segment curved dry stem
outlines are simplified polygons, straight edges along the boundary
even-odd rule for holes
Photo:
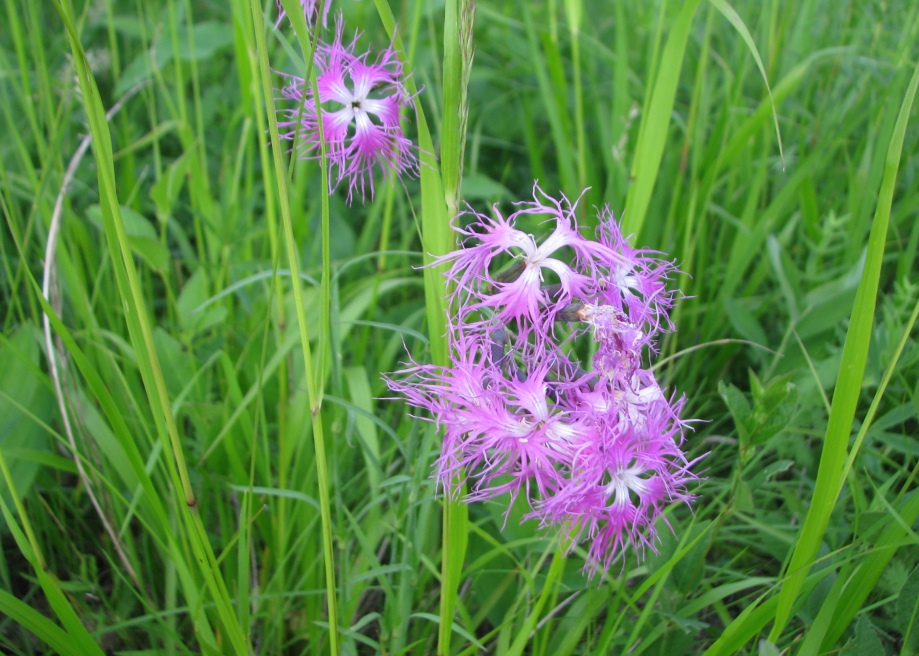
[[[55,396],[62,419],[64,431],[71,449],[78,474],[85,487],[88,496],[114,546],[118,556],[135,585],[140,586],[138,578],[126,554],[116,531],[106,516],[94,491],[92,482],[80,458],[63,388],[62,375],[66,368],[66,354],[60,343],[54,344],[50,321],[47,313],[43,313],[43,328],[50,375],[54,386]],[[57,314],[61,315],[62,299],[56,284],[56,255],[63,213],[63,203],[77,170],[91,143],[93,137],[87,133],[81,141],[66,170],[53,209],[44,257],[44,269],[42,279],[42,294]],[[149,83],[143,82],[126,92],[105,115],[109,122],[122,108],[126,102]]]

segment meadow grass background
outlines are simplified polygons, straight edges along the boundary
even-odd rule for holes
[[[407,128],[431,156],[420,181],[377,182],[375,198],[348,206],[341,191],[327,195],[318,162],[292,161],[273,138],[267,105],[281,82],[271,69],[303,75],[309,35],[285,25],[276,32],[274,1],[40,2],[5,0],[0,21],[0,210],[0,501],[0,649],[11,654],[248,654],[611,654],[911,654],[919,650],[919,493],[919,348],[911,333],[919,310],[919,129],[915,124],[919,5],[909,2],[726,2],[478,1],[468,70],[468,5],[461,1],[335,1],[363,49],[388,46],[393,26],[419,95]],[[610,203],[638,245],[664,251],[681,265],[677,332],[662,340],[661,383],[688,396],[686,415],[700,419],[684,444],[690,458],[705,454],[696,505],[668,511],[657,554],[629,555],[592,582],[581,573],[583,551],[560,558],[557,536],[513,514],[505,527],[502,503],[444,506],[429,475],[440,437],[389,396],[380,374],[398,369],[408,347],[419,361],[444,361],[438,276],[417,269],[427,255],[450,248],[449,218],[460,199],[478,208],[527,198],[535,178],[546,191],[575,197],[589,185],[579,217],[589,226],[594,205]]]

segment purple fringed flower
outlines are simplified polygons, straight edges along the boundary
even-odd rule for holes
[[[619,260],[617,253],[605,244],[586,239],[579,233],[575,216],[576,202],[572,204],[564,197],[560,201],[550,198],[534,185],[533,202],[516,203],[517,210],[505,219],[495,205],[493,219],[472,211],[464,212],[460,216],[472,215],[475,219],[465,228],[455,228],[464,238],[463,248],[439,258],[434,264],[451,263],[457,297],[466,296],[460,308],[461,320],[488,307],[494,314],[494,320],[500,323],[517,322],[517,328],[525,334],[531,326],[551,323],[558,312],[574,299],[595,295],[599,272],[598,267]],[[531,235],[515,227],[517,219],[527,215],[543,215],[554,225],[550,234],[540,243]],[[506,270],[493,276],[494,262],[505,253],[516,261]],[[566,247],[574,253],[574,261],[569,264],[556,256]],[[547,272],[554,273],[559,282],[548,287],[543,285]]]
[[[295,76],[286,76],[289,82],[281,91],[283,97],[295,102],[295,106],[281,111],[282,119],[278,123],[282,139],[295,140],[307,158],[320,157],[320,114],[329,164],[330,187],[347,180],[349,203],[356,188],[364,198],[368,187],[372,198],[374,191],[373,169],[377,164],[385,175],[392,171],[399,175],[417,175],[418,161],[413,143],[404,135],[400,122],[400,109],[411,104],[412,100],[403,83],[403,67],[392,47],[383,50],[372,64],[368,62],[370,52],[354,55],[358,33],[347,46],[342,41],[344,25],[339,16],[334,41],[330,44],[319,42],[314,59],[317,69],[318,106],[309,81]]]
[[[600,242],[606,247],[617,253],[622,265],[611,269],[608,277],[599,281],[597,302],[612,305],[621,310],[626,309],[632,324],[648,323],[651,331],[673,331],[668,313],[673,304],[674,292],[666,288],[666,282],[675,268],[673,264],[653,257],[660,254],[652,251],[634,249],[623,235],[620,227],[608,207],[604,207],[599,214],[600,225],[598,232]]]
[[[446,275],[454,290],[450,325],[451,363],[446,367],[416,364],[387,379],[390,388],[405,395],[411,405],[426,410],[446,433],[436,475],[450,495],[460,474],[469,477],[469,501],[490,499],[509,492],[512,503],[521,494],[531,508],[526,517],[558,526],[570,535],[570,547],[587,542],[587,573],[607,570],[626,546],[632,545],[639,554],[656,545],[656,525],[667,505],[694,500],[688,488],[698,480],[680,447],[688,422],[680,417],[685,399],[666,396],[642,358],[655,352],[655,334],[673,328],[668,315],[675,296],[665,285],[675,266],[629,245],[608,208],[600,211],[597,241],[582,236],[575,215],[578,201],[554,200],[534,185],[533,201],[515,204],[515,211],[505,217],[495,206],[493,219],[470,210],[461,215],[473,217],[467,227],[453,227],[463,238],[462,248],[435,261],[452,265]],[[547,236],[540,241],[517,224],[542,217]],[[595,343],[589,367],[580,361],[578,343],[589,335]]]
[[[591,571],[608,569],[622,547],[630,543],[640,554],[646,546],[655,549],[655,524],[667,505],[679,502],[690,503],[694,497],[685,489],[697,479],[680,448],[685,423],[678,418],[684,399],[672,403],[662,396],[654,383],[654,402],[646,404],[636,412],[621,413],[622,399],[613,407],[584,409],[583,415],[596,422],[594,433],[597,439],[575,455],[566,484],[540,504],[529,516],[539,518],[543,524],[553,523],[567,527],[572,533],[573,541],[585,540],[589,542],[587,568]]]
[[[323,28],[328,25],[328,17],[333,0],[299,0],[300,5],[308,26],[312,26],[317,22],[321,8]],[[285,11],[280,0],[277,0],[278,17],[275,24],[275,29],[279,26],[286,15]]]

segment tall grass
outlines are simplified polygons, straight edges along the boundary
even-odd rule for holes
[[[176,0],[142,3],[4,0],[0,47],[0,212],[0,479],[0,650],[14,654],[85,653],[599,654],[912,653],[919,647],[917,563],[919,348],[913,335],[919,303],[919,194],[916,182],[919,7],[913,3],[743,2],[414,2],[335,3],[364,49],[396,44],[406,65],[416,109],[405,121],[423,160],[418,180],[378,182],[375,198],[347,206],[340,190],[329,193],[322,161],[294,159],[279,138],[274,113],[278,70],[308,76],[312,37],[302,21],[274,29],[275,3],[237,0],[222,5]],[[658,374],[670,389],[687,395],[687,416],[699,418],[685,445],[691,458],[705,453],[695,507],[668,510],[656,552],[639,561],[631,552],[598,582],[582,575],[583,551],[563,557],[556,537],[495,502],[470,506],[443,496],[429,476],[441,437],[389,396],[379,374],[397,369],[407,347],[417,361],[446,363],[447,289],[431,258],[455,247],[449,220],[466,201],[477,208],[524,199],[536,177],[545,190],[575,196],[590,185],[583,208],[610,202],[638,246],[664,251],[680,265],[677,331],[663,340]]]

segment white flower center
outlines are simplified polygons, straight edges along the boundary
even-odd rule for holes
[[[636,465],[631,467],[624,467],[611,472],[611,480],[605,487],[606,494],[612,497],[614,505],[621,507],[632,502],[630,493],[635,493],[639,499],[649,490],[646,479],[642,478],[645,470]]]

